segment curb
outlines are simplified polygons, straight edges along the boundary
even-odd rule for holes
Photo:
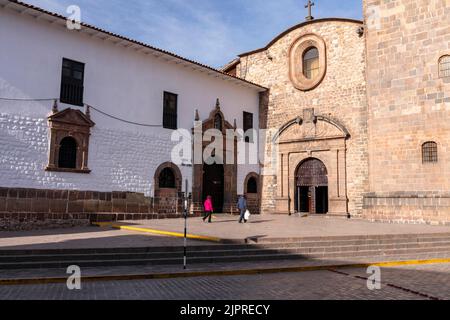
[[[115,229],[119,230],[123,230],[139,232],[159,235],[163,235],[180,238],[184,238],[186,236],[182,233],[175,232],[171,232],[160,230],[152,229],[136,227],[125,226],[117,225],[109,223],[96,223],[94,224],[100,227],[110,226]],[[211,242],[219,243],[223,243],[227,241],[227,240],[222,239],[214,237],[205,236],[199,235],[188,234],[187,237],[188,239],[204,241]]]
[[[327,270],[350,269],[366,268],[374,266],[383,267],[392,267],[418,265],[443,264],[450,264],[450,258],[446,259],[412,260],[370,263],[360,263],[352,264],[330,265],[316,266],[269,268],[262,268],[235,270],[214,271],[178,272],[171,273],[149,274],[122,275],[100,276],[90,276],[82,277],[82,281],[87,282],[127,281],[136,280],[146,280],[167,279],[186,278],[201,277],[224,276],[253,275],[263,274],[286,273],[293,273],[317,271]],[[8,286],[17,285],[26,285],[66,283],[68,278],[58,277],[50,278],[36,278],[14,279],[0,279],[0,285]]]

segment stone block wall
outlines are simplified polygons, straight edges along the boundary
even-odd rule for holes
[[[247,205],[248,209],[252,215],[255,215],[260,214],[260,199],[258,194],[247,194]]]
[[[417,194],[398,192],[387,194],[366,194],[364,201],[364,216],[371,221],[381,222],[400,223],[442,225],[450,225],[450,194],[437,194],[429,193]]]
[[[450,54],[450,0],[395,0],[391,1],[365,0],[364,5],[365,18],[367,26],[366,34],[367,60],[367,79],[369,107],[368,125],[369,137],[369,156],[370,160],[369,175],[370,193],[365,196],[364,217],[371,220],[419,222],[427,222],[432,223],[449,221],[448,194],[450,187],[450,78],[440,77],[438,64],[440,57]],[[438,144],[438,163],[422,163],[422,145],[429,140]],[[398,194],[407,192],[407,196]]]
[[[92,129],[90,141],[88,165],[91,170],[91,174],[77,174],[45,171],[49,160],[49,130],[47,118],[39,116],[27,116],[11,113],[0,112],[0,144],[3,150],[0,154],[0,186],[4,187],[67,190],[93,190],[101,192],[108,192],[115,191],[143,193],[147,196],[153,196],[154,188],[154,174],[160,165],[171,160],[171,151],[175,145],[171,140],[171,131],[153,127],[144,133],[134,131],[116,130],[110,129],[97,125]],[[192,181],[192,168],[186,167],[179,167],[184,180]],[[28,105],[24,103],[30,109],[43,109],[42,105],[35,103]],[[0,110],[7,109],[0,103]],[[47,105],[49,112],[52,105]]]
[[[83,174],[56,172],[50,172],[45,170],[48,163],[49,145],[49,130],[47,120],[39,116],[25,116],[12,113],[0,112],[0,144],[2,148],[0,155],[0,187],[7,187],[13,189],[41,189],[62,192],[69,190],[95,190],[94,195],[113,194],[112,189],[125,194],[141,194],[154,199],[154,211],[160,214],[175,214],[181,211],[181,196],[176,193],[169,196],[165,195],[155,195],[155,187],[154,183],[155,173],[160,165],[171,160],[171,151],[175,144],[170,140],[172,131],[152,128],[144,133],[129,131],[107,129],[98,125],[93,128],[89,149],[89,163],[90,174]],[[145,204],[140,207],[135,206],[131,200],[126,208],[124,199],[115,199],[113,208],[111,201],[103,201],[103,199],[87,199],[81,209],[91,212],[131,212],[135,213],[148,212]],[[245,178],[249,172],[259,171],[259,165],[244,165],[239,167],[236,184],[242,193]],[[192,167],[186,166],[179,166],[181,179],[184,185],[186,179],[192,187]],[[43,106],[37,103],[29,104],[24,103],[27,107],[42,110]],[[70,202],[69,211],[79,210],[79,204]],[[44,213],[48,210],[45,203],[34,203],[35,206],[44,206]],[[24,205],[21,201],[17,201],[17,210],[21,210]],[[9,207],[14,206],[10,199]]]
[[[162,199],[148,198],[143,194],[126,192],[102,192],[67,190],[54,190],[11,188],[0,188],[0,230],[27,230],[45,228],[54,228],[87,225],[91,222],[105,222],[114,221],[177,218],[181,217],[182,209],[181,198],[172,199],[166,198]]]

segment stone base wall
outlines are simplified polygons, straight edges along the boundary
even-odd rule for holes
[[[257,194],[247,194],[247,206],[251,214],[255,214],[256,215],[260,214],[261,209],[260,208],[260,202],[259,195]]]
[[[153,199],[152,208],[155,208],[155,212],[162,214],[174,214],[183,212],[183,194],[178,192],[176,189],[163,189],[157,191]]]
[[[182,203],[181,198],[171,199],[167,197],[163,199],[147,198],[144,194],[127,192],[103,192],[68,190],[53,190],[13,188],[0,188],[0,230],[27,230],[47,228],[57,228],[87,225],[91,222],[107,222],[111,221],[177,218],[182,217]]]
[[[110,213],[103,213],[99,214],[89,214],[89,218],[91,223],[111,222],[124,221],[150,220],[173,219],[177,219],[184,218],[184,214],[178,213],[180,214],[155,214],[157,213],[149,214],[144,214],[136,213],[132,214],[114,213],[108,214]],[[199,213],[197,214],[189,214],[189,218],[198,217],[202,215]]]
[[[450,225],[450,194],[409,194],[396,193],[392,194],[369,194],[364,197],[364,208],[362,218],[370,221],[396,223],[422,224],[441,225]]]
[[[90,218],[88,214],[48,214],[26,213],[0,213],[0,231],[26,231],[48,229],[59,229],[77,227],[86,226],[90,225]]]

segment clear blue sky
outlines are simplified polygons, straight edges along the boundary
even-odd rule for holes
[[[67,6],[75,4],[81,8],[82,21],[178,54],[215,67],[220,67],[235,58],[238,54],[265,46],[271,40],[277,35],[292,26],[304,21],[307,11],[304,7],[306,0],[22,0],[28,3],[65,15]],[[315,0],[316,5],[313,9],[314,18],[338,17],[362,19],[362,0]]]

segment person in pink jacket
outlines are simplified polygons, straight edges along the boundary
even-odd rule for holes
[[[207,222],[211,223],[212,221],[212,215],[214,211],[213,205],[212,198],[211,196],[208,196],[204,204],[205,218],[204,216],[203,220],[205,223],[207,218],[208,219],[209,217],[209,221]]]

